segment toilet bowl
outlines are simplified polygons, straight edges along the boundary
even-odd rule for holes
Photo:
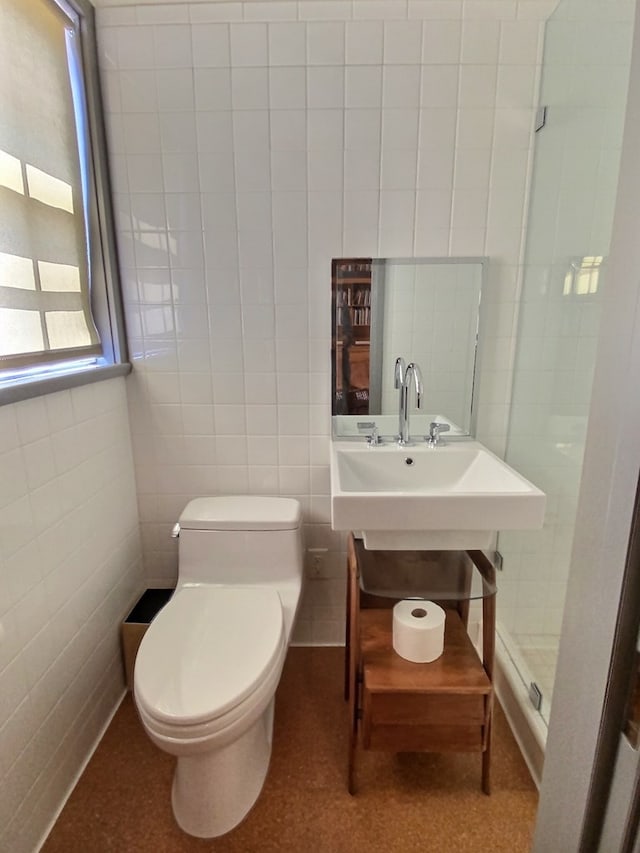
[[[188,504],[180,518],[179,573],[175,594],[150,625],[138,650],[134,675],[134,694],[139,716],[149,737],[159,748],[178,757],[171,795],[174,815],[181,829],[197,837],[216,837],[229,831],[244,818],[258,797],[266,777],[271,751],[275,695],[299,602],[302,583],[301,509],[295,500],[283,498],[199,498]]]

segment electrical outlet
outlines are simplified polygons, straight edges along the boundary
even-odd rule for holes
[[[308,563],[308,576],[313,579],[318,579],[323,577],[327,549],[316,548],[316,549],[308,549],[309,558]]]

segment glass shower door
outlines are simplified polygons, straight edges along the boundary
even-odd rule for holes
[[[546,722],[551,701],[571,553],[589,407],[600,312],[616,193],[627,91],[635,4],[631,0],[607,4],[562,0],[546,27],[540,103],[546,106],[546,115],[540,113],[532,181],[506,460],[548,494],[544,530],[500,535],[498,547],[505,560],[498,599],[499,634],[534,703]]]

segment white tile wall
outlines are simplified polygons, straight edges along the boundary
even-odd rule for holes
[[[565,293],[568,275],[575,275],[584,257],[608,255],[625,110],[635,3],[630,0],[604,4],[563,2],[547,25],[541,103],[548,105],[548,123],[538,136],[532,187],[507,459],[547,493],[546,523],[542,532],[501,534],[499,547],[505,558],[498,603],[500,621],[514,635],[542,635],[558,644],[568,576],[597,341],[600,304],[606,289],[606,265],[601,271],[597,293]],[[545,672],[534,672],[534,677],[543,680]]]
[[[487,341],[481,367],[479,421],[482,440],[499,451],[504,446],[517,287],[542,22],[550,7],[544,0],[391,0],[206,3],[99,9],[100,68],[105,94],[127,321],[136,370],[128,385],[147,580],[170,583],[176,576],[176,551],[168,533],[186,500],[201,493],[248,492],[296,495],[303,504],[308,546],[328,549],[322,578],[309,583],[296,638],[299,642],[342,642],[344,538],[330,531],[328,461],[330,378],[330,261],[337,256],[488,255],[492,261],[485,300]]]
[[[0,622],[3,630],[0,641],[0,849],[20,853],[33,851],[59,808],[96,739],[124,691],[118,626],[144,584],[139,537],[132,455],[124,379],[115,379],[0,407]]]

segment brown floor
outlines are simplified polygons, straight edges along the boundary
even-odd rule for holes
[[[173,821],[169,797],[174,759],[155,748],[140,727],[130,695],[126,698],[42,849],[46,853],[176,853],[183,851],[219,851],[223,853],[365,853],[474,853],[517,853],[530,849],[538,795],[500,709],[496,708],[492,768],[493,793],[489,798],[480,791],[480,755],[393,754],[358,752],[358,794],[353,798],[346,791],[347,707],[342,697],[344,651],[336,648],[292,648],[289,653],[277,697],[273,757],[268,777],[259,801],[241,825],[221,839],[202,841],[183,834]]]

